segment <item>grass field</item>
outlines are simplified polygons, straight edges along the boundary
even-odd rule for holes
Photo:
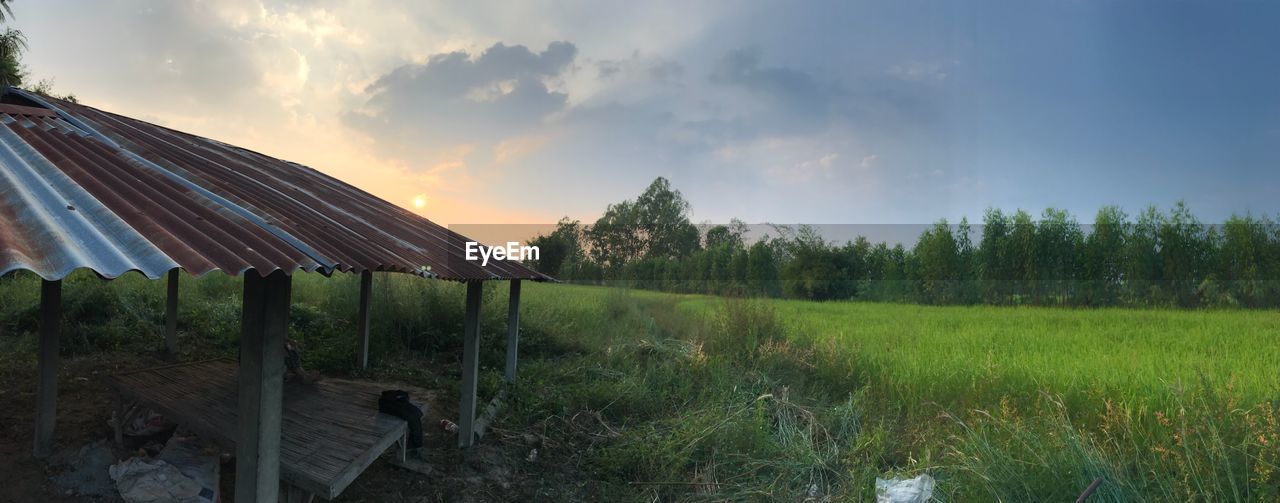
[[[866,500],[877,476],[929,473],[939,481],[937,496],[945,501],[1020,501],[1071,500],[1096,477],[1106,478],[1095,501],[1174,500],[1272,500],[1280,487],[1275,475],[1280,437],[1275,400],[1280,366],[1280,315],[1273,311],[1072,310],[1045,308],[945,307],[861,303],[726,299],[567,285],[528,285],[524,297],[521,379],[514,402],[497,426],[507,437],[539,436],[542,458],[517,470],[565,489],[560,495],[627,500]],[[455,392],[462,305],[460,285],[379,275],[375,283],[373,371],[361,372],[353,366],[355,278],[299,275],[295,280],[292,335],[306,346],[305,362],[329,374],[397,380]],[[119,359],[159,347],[163,285],[134,278],[106,282],[78,274],[64,286],[68,317],[63,352],[70,360],[106,355]],[[237,279],[216,275],[183,283],[180,331],[187,358],[234,353],[239,305]],[[10,382],[33,368],[35,277],[0,280],[0,373]],[[482,394],[495,391],[501,371],[505,288],[486,289]],[[496,445],[522,460],[528,448],[495,439]]]
[[[769,301],[792,335],[817,344],[835,344],[850,356],[849,363],[859,372],[890,379],[892,392],[953,405],[988,403],[1003,398],[1028,399],[1045,389],[1065,396],[1070,404],[1082,406],[1108,398],[1157,408],[1173,406],[1169,390],[1208,382],[1218,388],[1232,383],[1243,400],[1258,401],[1280,396],[1280,315],[1274,311],[1188,311],[1116,309],[1082,310],[1048,308],[947,307],[841,302]],[[694,313],[713,313],[720,301],[696,297],[682,300],[680,307]]]
[[[841,467],[828,474],[843,483],[842,494],[864,497],[875,472],[930,472],[941,481],[941,491],[953,499],[1045,500],[1074,498],[1095,476],[1108,479],[1097,498],[1123,501],[1146,499],[1267,499],[1275,496],[1276,374],[1280,366],[1280,317],[1273,311],[1072,310],[1043,308],[942,307],[844,302],[744,301],[640,292],[602,294],[600,290],[553,286],[561,295],[606,305],[632,304],[661,325],[677,324],[668,334],[700,344],[712,360],[724,359],[732,377],[720,389],[755,383],[760,393],[787,386],[791,404],[837,418],[818,422],[829,432],[841,429],[840,413],[851,413],[858,430],[811,446],[810,459],[818,459],[823,448],[836,449],[817,465]],[[701,463],[733,461],[733,455],[708,453]],[[775,334],[746,334],[773,323]],[[776,432],[778,421],[756,425]],[[661,438],[665,429],[648,432]],[[685,463],[686,473],[698,465]]]

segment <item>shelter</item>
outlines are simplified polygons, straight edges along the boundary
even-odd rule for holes
[[[245,277],[238,383],[237,501],[274,501],[277,495],[284,337],[287,333],[291,275],[295,271],[361,274],[360,364],[367,365],[370,288],[373,271],[398,272],[467,283],[459,443],[463,448],[474,443],[481,291],[482,281],[509,280],[511,290],[508,329],[507,379],[515,379],[520,280],[546,281],[552,279],[515,262],[492,261],[486,266],[464,259],[465,237],[314,169],[234,146],[75,103],[44,97],[10,86],[0,96],[0,275],[26,269],[42,277],[37,400],[34,451],[37,457],[48,456],[54,437],[60,313],[61,278],[82,267],[109,279],[134,270],[154,280],[168,275],[167,346],[173,349],[179,268],[197,277],[215,270]]]

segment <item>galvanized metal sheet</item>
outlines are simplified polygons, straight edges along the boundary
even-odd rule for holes
[[[217,269],[236,275],[250,268],[259,271],[396,271],[455,280],[551,279],[516,262],[490,262],[486,267],[464,259],[466,238],[413,213],[310,168],[223,143],[73,103],[34,96],[12,88],[0,100],[0,248],[0,272],[27,268],[48,279],[59,279],[75,268],[89,268],[109,278],[134,269],[155,279],[174,266],[198,275]],[[74,219],[64,207],[78,204]]]

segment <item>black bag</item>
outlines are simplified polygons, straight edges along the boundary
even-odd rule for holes
[[[388,414],[404,419],[408,424],[408,447],[412,449],[421,448],[423,444],[423,432],[421,420],[423,413],[419,408],[410,402],[408,393],[402,390],[387,390],[382,392],[379,401],[379,411]]]

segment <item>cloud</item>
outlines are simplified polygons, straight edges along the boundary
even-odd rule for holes
[[[158,108],[205,112],[250,102],[262,84],[264,71],[282,48],[276,39],[258,39],[248,30],[228,28],[222,21],[218,6],[205,3],[164,2],[154,3],[125,1],[121,2],[95,2],[74,7],[79,16],[92,20],[98,31],[94,39],[109,46],[114,58],[85,57],[85,46],[78,43],[79,67],[67,77],[73,82],[80,72],[97,78],[94,88],[74,91],[84,95],[101,88],[109,88],[116,101],[150,103]],[[27,30],[32,37],[31,46],[43,50],[58,49],[63,41],[54,39],[79,30],[58,26],[48,30]],[[50,72],[49,68],[37,68],[41,73]],[[29,14],[22,12],[24,20]]]
[[[404,64],[378,78],[365,91],[369,97],[363,106],[344,115],[353,125],[367,132],[390,151],[418,155],[421,148],[433,149],[445,145],[469,143],[487,147],[538,127],[552,115],[567,109],[568,94],[553,88],[572,66],[578,51],[574,43],[554,41],[538,54],[521,45],[495,44],[476,56],[459,51],[431,55],[424,63]]]
[[[644,57],[637,51],[632,53],[631,58],[601,60],[594,63],[597,73],[597,78],[601,80],[613,80],[634,79],[638,77],[646,77],[654,81],[663,82],[668,82],[676,79],[683,75],[685,68],[681,63],[673,60],[658,58]]]
[[[684,66],[676,61],[668,60],[660,60],[653,63],[649,68],[649,74],[653,79],[663,81],[669,80],[681,76],[684,72]]]
[[[754,93],[775,100],[784,106],[797,106],[806,111],[815,111],[825,107],[828,103],[830,96],[826,90],[822,89],[812,76],[805,72],[785,67],[763,67],[761,63],[762,53],[758,47],[751,47],[731,51],[719,61],[711,76],[711,82],[741,87]]]
[[[509,162],[517,160],[537,151],[551,139],[545,135],[536,135],[528,135],[505,140],[494,147],[493,161],[498,164]]]
[[[824,169],[829,168],[833,165],[835,161],[839,159],[839,154],[832,153],[824,156],[818,160],[818,164]]]
[[[901,80],[915,82],[925,82],[929,81],[940,82],[945,80],[949,77],[951,69],[959,64],[955,61],[937,62],[908,61],[908,62],[892,65],[887,72],[890,76]]]
[[[596,63],[598,79],[599,78],[603,80],[612,78],[622,71],[623,63],[617,60],[604,60]]]
[[[860,162],[859,166],[864,169],[868,169],[876,165],[877,161],[878,163],[879,156],[875,154],[871,154],[863,157]]]

